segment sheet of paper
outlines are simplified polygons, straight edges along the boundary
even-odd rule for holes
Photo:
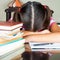
[[[29,42],[29,44],[30,46],[33,51],[44,50],[54,50],[55,49],[56,50],[60,50],[60,43],[39,43],[33,42]]]

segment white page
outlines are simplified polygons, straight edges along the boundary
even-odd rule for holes
[[[57,48],[55,49],[59,48],[60,50],[60,43],[45,43],[47,44],[43,43],[39,43],[33,42],[29,42],[31,48]],[[43,44],[43,45],[42,46],[42,44]],[[45,44],[45,45],[44,46],[44,44]]]

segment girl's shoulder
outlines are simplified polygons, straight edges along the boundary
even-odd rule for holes
[[[52,18],[51,16],[50,21],[49,27],[50,27],[55,23],[57,22],[55,22],[53,16]]]
[[[60,31],[60,28],[56,22],[55,22],[53,17],[51,17],[50,20],[49,29],[51,32],[55,32]]]

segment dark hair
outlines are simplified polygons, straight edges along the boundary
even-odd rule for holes
[[[41,3],[37,2],[33,1],[35,2],[30,2],[30,1],[22,5],[21,9],[20,10],[20,14],[21,20],[23,23],[23,27],[24,25],[25,30],[30,31],[38,31],[42,29],[47,29],[49,25],[50,21],[50,17],[52,16],[52,12],[48,6],[46,6],[46,9]],[[48,60],[49,58],[49,54],[48,53],[36,52],[25,52],[22,54],[23,60],[31,60],[32,57],[32,60]],[[33,25],[32,26],[32,24],[33,24]]]
[[[13,21],[16,22],[21,22],[21,19],[19,11],[18,10],[20,9],[16,8],[18,9],[14,12],[13,17]]]
[[[48,53],[36,52],[24,52],[22,55],[23,60],[49,60],[49,54]]]
[[[42,29],[47,29],[49,25],[50,21],[50,18],[52,14],[50,9],[49,8],[49,7],[44,8],[44,7],[41,3],[33,1],[34,2],[29,2],[31,1],[28,2],[24,4],[23,5],[21,8],[20,12],[21,20],[22,21],[25,28],[25,30],[32,31],[38,31]]]

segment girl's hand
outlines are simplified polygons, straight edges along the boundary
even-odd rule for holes
[[[25,30],[23,36],[28,36],[34,34],[43,34],[50,33],[50,31],[48,30],[44,30],[40,32],[36,32],[26,31]]]
[[[28,36],[32,34],[34,34],[34,32],[26,31],[22,32],[24,33],[23,36]]]
[[[47,30],[44,30],[38,33],[43,34],[50,33],[50,31],[46,29]]]

